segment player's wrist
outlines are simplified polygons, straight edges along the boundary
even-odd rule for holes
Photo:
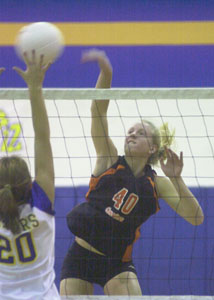
[[[42,89],[42,84],[34,84],[30,83],[32,84],[28,84],[28,89],[31,91],[41,91]]]

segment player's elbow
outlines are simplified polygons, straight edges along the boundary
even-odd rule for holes
[[[188,218],[188,222],[195,226],[201,225],[204,221],[204,216],[202,212],[199,213],[201,214],[197,214],[189,219]]]
[[[203,214],[199,217],[197,217],[197,221],[195,225],[201,225],[204,221],[204,215]]]

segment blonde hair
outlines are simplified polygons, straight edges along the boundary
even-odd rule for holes
[[[31,178],[26,162],[21,158],[17,156],[12,156],[10,157],[4,157],[0,159],[0,220],[4,225],[7,229],[11,230],[13,234],[17,234],[20,232],[19,217],[19,205],[27,200],[29,196],[31,185]]]
[[[146,120],[145,122],[150,125],[152,132],[152,134],[153,144],[156,145],[157,149],[149,158],[148,161],[149,164],[156,165],[158,162],[160,158],[166,159],[166,153],[165,149],[166,147],[170,147],[174,142],[175,129],[174,129],[171,131],[167,122],[162,124],[158,129],[152,122]]]

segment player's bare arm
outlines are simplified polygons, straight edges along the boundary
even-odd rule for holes
[[[91,107],[91,115],[92,119],[91,128],[91,133],[97,156],[97,160],[95,168],[93,173],[95,176],[100,174],[104,171],[109,167],[116,161],[117,157],[117,150],[110,137],[109,137],[107,116],[107,112],[109,104],[109,100],[93,100]],[[104,52],[96,49],[92,49],[83,53],[82,58],[82,62],[97,62],[100,69],[100,73],[96,84],[96,88],[110,88],[112,79],[112,67],[110,62]]]
[[[194,225],[200,225],[203,221],[204,218],[202,210],[197,200],[186,185],[182,179],[181,174],[183,167],[183,153],[181,152],[179,156],[174,152],[170,149],[166,149],[167,159],[165,163],[162,158],[160,161],[162,170],[167,177],[156,176],[155,182],[158,194],[158,197],[164,199],[172,209],[173,209],[188,222]]]
[[[51,64],[45,65],[43,63],[43,56],[40,57],[39,63],[36,63],[36,54],[33,50],[32,53],[25,53],[24,57],[27,69],[24,71],[16,67],[14,69],[24,80],[28,86],[30,99],[31,103],[33,124],[35,135],[35,179],[44,190],[53,204],[54,198],[54,173],[52,152],[51,148],[50,139],[50,132],[47,114],[45,106],[44,101],[42,90],[43,81],[46,73]]]

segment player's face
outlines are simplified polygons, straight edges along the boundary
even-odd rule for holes
[[[125,154],[128,155],[147,158],[155,151],[155,146],[153,145],[152,130],[149,124],[145,122],[141,122],[143,123],[138,123],[131,127],[128,131],[125,141]]]

